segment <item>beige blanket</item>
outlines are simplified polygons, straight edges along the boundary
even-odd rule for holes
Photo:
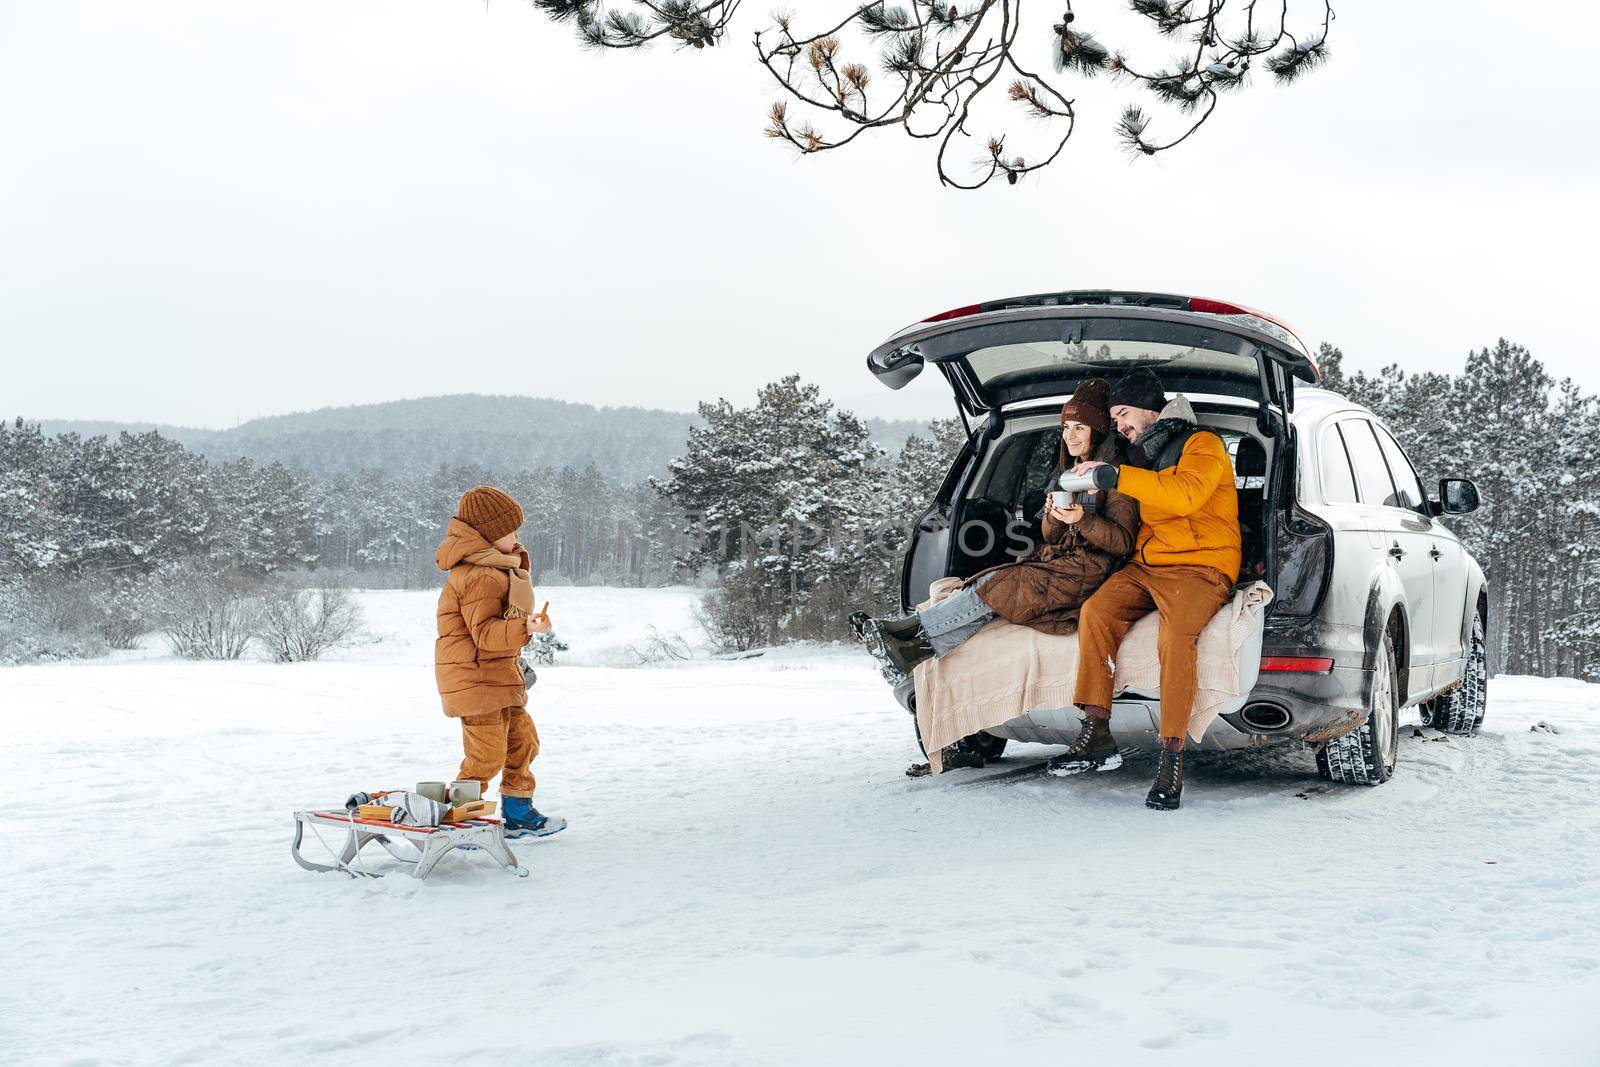
[[[1055,636],[996,619],[943,658],[925,661],[914,669],[918,726],[934,772],[941,771],[940,750],[956,740],[1005,723],[1034,710],[1066,707],[1072,705],[1078,664],[1077,635]],[[1273,596],[1266,583],[1257,582],[1236,592],[1200,634],[1196,705],[1189,721],[1189,735],[1199,741],[1225,704],[1241,695],[1238,655]],[[1153,692],[1159,687],[1158,616],[1153,612],[1132,626],[1118,653],[1114,677],[1115,691]],[[948,578],[933,582],[927,607],[958,589],[960,580]]]

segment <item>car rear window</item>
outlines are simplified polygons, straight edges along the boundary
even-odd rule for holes
[[[1072,342],[1046,340],[981,348],[969,353],[967,358],[977,380],[984,388],[1066,377],[1082,378],[1108,374],[1116,376],[1138,367],[1151,368],[1159,374],[1181,373],[1195,378],[1255,378],[1258,373],[1255,357],[1158,342],[1126,341]]]
[[[1362,419],[1349,419],[1338,424],[1351,459],[1358,485],[1360,501],[1367,504],[1392,506],[1397,494],[1383,454],[1369,421]]]
[[[1329,503],[1357,503],[1358,497],[1349,459],[1339,426],[1328,426],[1323,432],[1319,449],[1324,500]]]
[[[955,331],[922,344],[928,355],[963,353],[975,381],[986,391],[1044,381],[1078,380],[1096,376],[1117,377],[1140,366],[1190,381],[1258,381],[1259,370],[1252,343],[1235,334],[1196,325],[1158,320],[1103,318],[1075,318],[1067,319],[1038,319],[984,325]]]

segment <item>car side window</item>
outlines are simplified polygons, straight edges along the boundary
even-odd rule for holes
[[[1401,448],[1386,428],[1373,424],[1381,444],[1397,489],[1398,501],[1397,506],[1420,510],[1426,497],[1419,478]]]
[[[1361,502],[1371,505],[1395,506],[1396,491],[1381,449],[1370,422],[1364,419],[1348,419],[1338,424],[1347,449],[1356,478]]]
[[[1329,503],[1356,503],[1358,499],[1348,453],[1338,426],[1331,425],[1323,430],[1319,447],[1322,483],[1324,499]]]
[[[1060,450],[1060,439],[1059,430],[1040,434],[1035,442],[1028,464],[1018,491],[1025,498],[1029,494],[1046,487],[1049,477],[1055,466]]]
[[[990,470],[980,495],[993,502],[1007,508],[1028,503],[1024,498],[1043,488],[1055,461],[1059,433],[1051,430],[1018,434],[1003,442]]]

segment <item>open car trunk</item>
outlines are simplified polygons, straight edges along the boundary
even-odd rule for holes
[[[966,577],[992,565],[1016,561],[1040,541],[1043,497],[1059,451],[1058,407],[1050,405],[1006,413],[1004,424],[950,512],[956,533],[944,562],[945,574]],[[1240,581],[1265,578],[1269,559],[1267,531],[1271,529],[1267,478],[1277,451],[1275,438],[1259,434],[1248,408],[1196,398],[1191,400],[1201,425],[1221,437],[1234,465],[1243,547]]]
[[[933,363],[946,379],[969,430],[968,440],[935,497],[911,530],[902,577],[902,602],[907,611],[927,599],[936,579],[963,576],[1024,556],[1038,543],[1043,494],[1056,457],[1060,405],[1089,376],[1116,381],[1138,367],[1155,371],[1168,393],[1187,396],[1201,425],[1223,437],[1234,465],[1244,555],[1235,604],[1250,604],[1249,613],[1231,615],[1228,646],[1212,650],[1211,721],[1201,745],[1219,748],[1258,743],[1250,731],[1232,722],[1256,682],[1266,614],[1274,608],[1298,610],[1327,578],[1327,554],[1309,550],[1324,534],[1294,508],[1294,442],[1290,421],[1296,380],[1315,384],[1319,375],[1303,344],[1282,324],[1237,306],[1182,297],[1097,291],[1048,294],[962,308],[907,327],[871,352],[868,367],[887,387],[901,388]],[[936,668],[920,665],[914,708],[925,740],[952,725],[961,727],[947,741],[981,730],[1010,739],[1067,743],[1078,724],[1066,683],[1040,680],[1076,652],[1076,635],[1054,637],[996,622],[952,652],[950,660],[966,654],[978,670],[950,672],[950,690],[935,683],[936,698],[926,702],[920,675]],[[1112,713],[1118,735],[1155,737],[1159,718],[1159,679],[1149,656],[1144,678],[1120,695]],[[1005,682],[958,693],[965,673],[981,677],[986,667],[1000,668]],[[945,721],[925,703],[984,721]],[[912,707],[910,684],[896,690],[902,702]],[[1026,693],[1016,708],[994,701]]]
[[[1023,556],[1038,539],[1041,496],[1055,454],[1054,421],[1049,415],[1089,376],[1116,380],[1135,368],[1153,369],[1169,392],[1188,395],[1203,425],[1221,434],[1234,458],[1245,557],[1240,579],[1265,579],[1276,588],[1278,539],[1293,486],[1288,413],[1292,411],[1294,380],[1315,381],[1318,372],[1301,345],[1286,329],[1255,314],[1192,310],[1190,298],[1096,292],[1056,294],[965,308],[906,328],[873,351],[867,365],[890,388],[901,388],[931,362],[940,368],[972,433],[938,496],[912,528],[902,580],[902,603],[906,609],[923,599],[932,580],[949,575],[963,576]]]

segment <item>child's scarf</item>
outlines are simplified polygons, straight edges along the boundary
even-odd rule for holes
[[[515,556],[497,551],[491,547],[465,556],[465,562],[475,565],[490,567],[507,571],[509,580],[508,605],[502,617],[508,619],[524,618],[533,614],[533,590],[530,571],[523,566],[524,558],[521,554]]]

